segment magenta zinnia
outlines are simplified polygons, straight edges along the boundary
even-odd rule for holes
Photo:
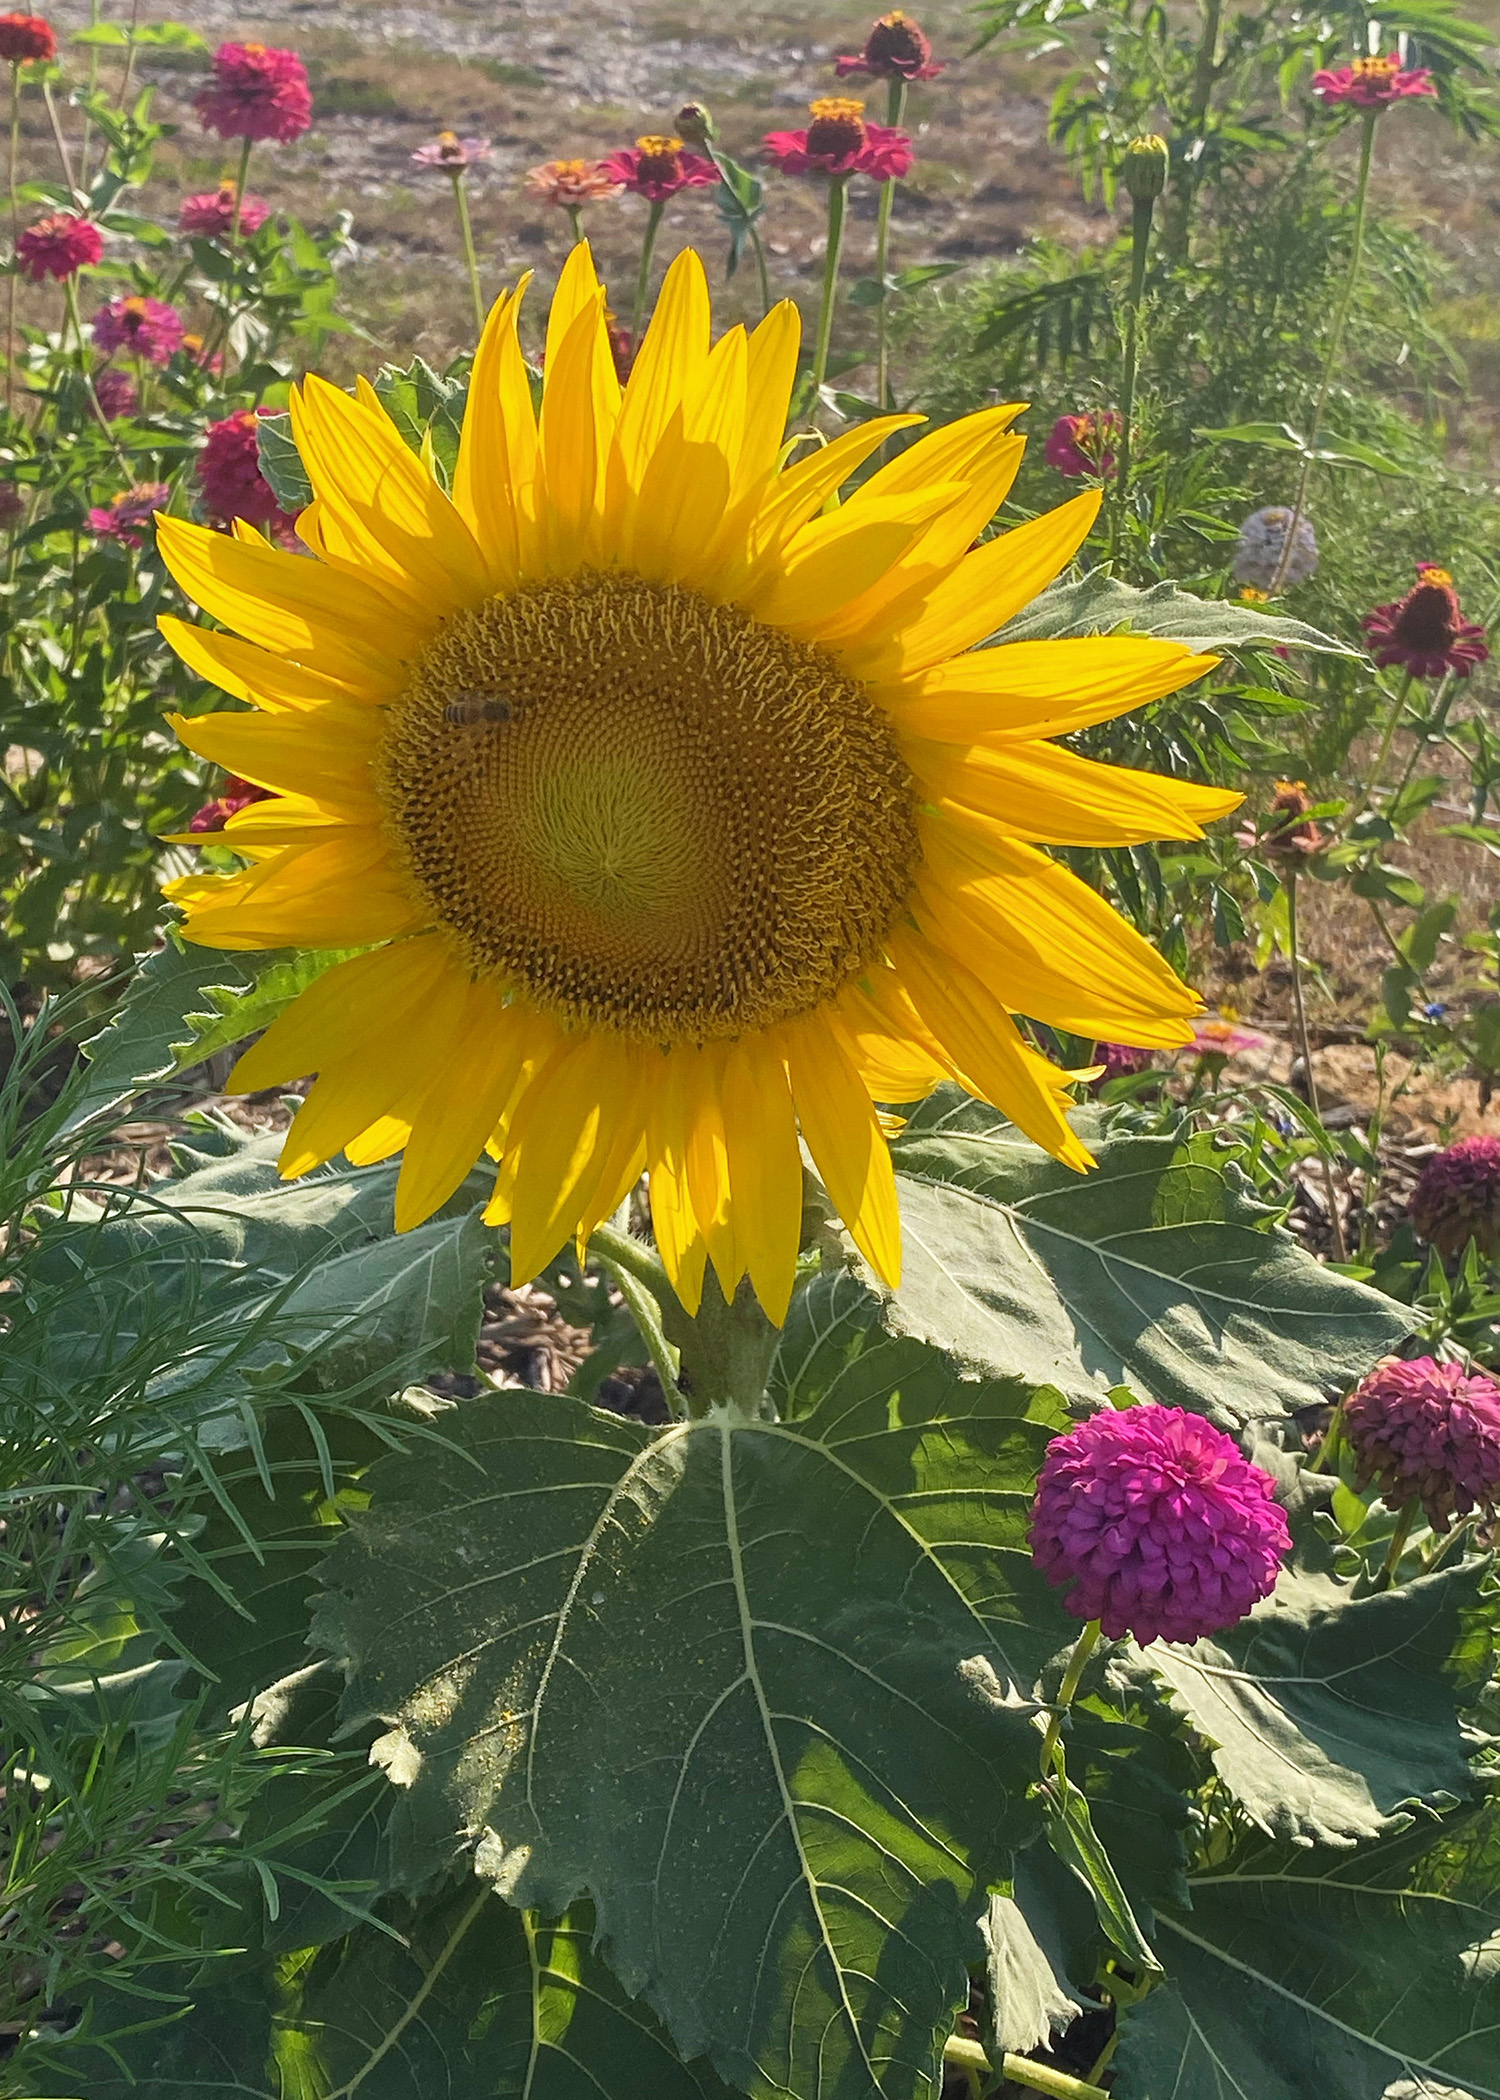
[[[196,97],[195,108],[204,127],[227,139],[291,141],[305,132],[311,124],[313,102],[304,65],[297,52],[254,43],[223,43],[214,54],[212,84]]]
[[[649,134],[638,139],[634,148],[617,151],[598,164],[600,173],[609,181],[642,196],[654,204],[661,203],[685,188],[712,186],[721,179],[712,161],[685,150],[680,138]]]
[[[106,357],[121,349],[154,365],[166,365],[185,339],[182,318],[173,307],[148,296],[116,297],[96,312],[91,325],[95,344]]]
[[[806,130],[766,133],[763,142],[768,154],[784,171],[792,174],[817,173],[836,177],[860,172],[878,181],[901,180],[908,173],[912,159],[911,139],[897,128],[865,121],[863,101],[837,97],[819,99],[809,105],[810,122]]]
[[[1411,1222],[1422,1239],[1446,1256],[1457,1257],[1473,1239],[1485,1257],[1500,1256],[1500,1136],[1481,1134],[1465,1137],[1426,1161],[1409,1204]]]
[[[145,483],[116,495],[106,505],[92,507],[88,514],[88,528],[99,539],[114,541],[133,548],[140,548],[151,528],[154,515],[168,499],[170,491],[164,483]]]
[[[257,410],[242,410],[210,425],[196,466],[206,512],[214,519],[225,524],[239,519],[258,527],[272,526],[284,532],[291,527],[292,518],[282,510],[259,465]]]
[[[1434,1530],[1446,1532],[1454,1515],[1463,1516],[1478,1508],[1493,1511],[1500,1496],[1500,1383],[1482,1371],[1467,1372],[1462,1364],[1425,1357],[1410,1362],[1393,1360],[1377,1367],[1344,1403],[1341,1426],[1357,1461],[1359,1486],[1377,1482],[1384,1500],[1397,1509],[1417,1500]]]
[[[1268,1475],[1245,1460],[1232,1440],[1201,1417],[1183,1410],[1144,1404],[1123,1411],[1105,1410],[1049,1444],[1038,1487],[1032,1523],[1032,1556],[1049,1581],[1068,1590],[1066,1609],[1081,1621],[1099,1620],[1108,1637],[1191,1642],[1235,1624],[1272,1589],[1291,1540]]]
[[[94,391],[102,414],[109,420],[120,419],[133,414],[139,407],[139,396],[134,383],[127,374],[114,367],[107,367],[94,375]]]
[[[1425,69],[1403,69],[1396,59],[1379,55],[1356,58],[1351,65],[1333,70],[1323,69],[1314,74],[1313,90],[1326,105],[1346,105],[1365,110],[1378,109],[1400,100],[1436,95],[1430,72]]]
[[[216,191],[199,193],[185,197],[179,207],[178,222],[181,232],[228,240],[235,223],[236,186],[233,180],[225,178]],[[252,236],[269,218],[271,206],[264,199],[247,192],[240,202],[239,227],[242,234]]]
[[[42,218],[18,236],[15,246],[16,258],[21,268],[37,282],[49,277],[61,282],[76,274],[80,268],[96,264],[102,256],[103,242],[100,229],[89,220],[72,213],[58,212]]]
[[[1115,449],[1120,443],[1123,427],[1119,411],[1108,409],[1058,416],[1047,441],[1044,455],[1048,464],[1067,477],[1093,476],[1107,479],[1115,470]]]

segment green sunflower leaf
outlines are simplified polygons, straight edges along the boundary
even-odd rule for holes
[[[1252,653],[1280,646],[1356,658],[1362,651],[1299,620],[1228,600],[1205,600],[1167,581],[1142,591],[1096,570],[1077,581],[1053,583],[989,640],[989,645],[1124,632],[1178,642],[1198,652]]]
[[[1324,1401],[1410,1332],[1411,1316],[1382,1294],[1329,1271],[1268,1221],[1229,1152],[1167,1135],[1109,1135],[1108,1125],[1087,1128],[1099,1167],[1084,1177],[1055,1162],[989,1107],[946,1087],[915,1110],[893,1146],[904,1238],[903,1281],[885,1305],[884,1323],[997,1376],[1058,1385],[1070,1401],[1098,1402],[1120,1383],[1164,1404],[1190,1408],[1231,1429]]]
[[[313,501],[313,489],[293,436],[290,414],[261,414],[256,429],[258,461],[261,471],[283,511],[298,512]]]
[[[570,1400],[512,1392],[464,1404],[441,1451],[420,1466],[384,1462],[366,1479],[373,1505],[330,1559],[318,1636],[351,1666],[344,1725],[386,1724],[375,1752],[402,1790],[406,1870],[416,1882],[476,1839],[476,1865],[511,1901],[555,1915],[586,1893],[596,1905],[603,1953],[629,1993],[644,1995],[688,2059],[707,2054],[730,2084],[759,2096],[832,2090],[936,2100],[941,2049],[982,1949],[975,1922],[1012,1849],[1038,1834],[1034,1684],[1040,1661],[1067,1643],[1073,1626],[1031,1572],[1024,1548],[1025,1502],[1056,1406],[1008,1383],[960,1379],[917,1345],[845,1331],[846,1374],[818,1355],[813,1314],[782,1380],[800,1384],[795,1420],[713,1418],[653,1433]]]
[[[1457,1668],[1467,1637],[1466,1616],[1477,1601],[1486,1563],[1478,1559],[1409,1582],[1393,1592],[1360,1597],[1329,1576],[1287,1571],[1274,1593],[1238,1626],[1188,1647],[1156,1642],[1146,1653],[1196,1727],[1213,1745],[1214,1766],[1243,1809],[1272,1837],[1334,1845],[1378,1836],[1392,1827],[1405,1803],[1435,1797],[1461,1801],[1472,1789],[1468,1749],[1457,1718],[1464,1690]]]
[[[1425,1818],[1415,1827],[1354,1851],[1267,1845],[1192,1878],[1192,1911],[1159,1919],[1156,1943],[1172,1979],[1125,2018],[1114,2065],[1114,2100],[1308,2100],[1500,2100],[1500,2060],[1494,2044],[1500,2021],[1500,1891],[1467,1901],[1422,1887],[1420,1857],[1443,1827]]]

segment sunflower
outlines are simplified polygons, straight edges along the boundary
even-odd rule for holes
[[[800,337],[791,303],[712,342],[706,279],[696,254],[678,256],[627,385],[618,384],[593,260],[575,247],[551,307],[539,413],[516,329],[524,284],[495,307],[479,345],[450,495],[361,382],[356,399],[311,376],[291,401],[295,436],[316,496],[299,525],[313,560],[162,516],[160,549],[182,589],[230,632],[161,621],[186,663],[252,709],[174,720],[187,746],[275,794],[233,815],[224,834],[248,865],[172,885],[191,941],[227,948],[361,949],[320,976],[240,1059],[231,1084],[249,1092],[317,1073],[287,1138],[281,1172],[298,1176],[338,1153],[365,1164],[402,1152],[395,1222],[409,1229],[449,1200],[486,1148],[499,1168],[486,1220],[510,1225],[513,1276],[531,1278],[576,1234],[581,1244],[648,1171],[654,1234],[674,1289],[696,1311],[709,1259],[727,1297],[746,1273],[771,1319],[784,1318],[797,1262],[803,1183],[799,1134],[857,1244],[882,1278],[898,1279],[901,1234],[881,1103],[909,1103],[953,1077],[1075,1169],[1092,1163],[1066,1118],[1070,1080],[1031,1046],[1015,1014],[1084,1036],[1155,1049],[1188,1043],[1199,1001],[1101,899],[1042,848],[1194,838],[1239,797],[1093,762],[1049,740],[1153,701],[1201,675],[1214,660],[1146,637],[1027,642],[974,650],[1070,562],[1097,515],[1097,491],[974,547],[1014,480],[1018,405],[984,410],[913,442],[839,504],[840,486],[914,415],[878,417],[789,462],[783,438]]]

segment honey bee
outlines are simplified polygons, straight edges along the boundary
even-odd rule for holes
[[[464,727],[507,722],[512,718],[513,710],[510,701],[498,693],[481,689],[459,691],[444,707],[444,719],[449,725]]]

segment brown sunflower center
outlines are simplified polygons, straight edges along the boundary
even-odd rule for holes
[[[919,852],[913,786],[886,718],[826,654],[690,590],[626,575],[589,572],[489,600],[443,625],[392,712],[379,770],[386,820],[410,875],[478,971],[496,973],[565,1023],[604,1026],[660,1042],[698,1041],[770,1025],[817,1005],[874,956],[908,894]]]

